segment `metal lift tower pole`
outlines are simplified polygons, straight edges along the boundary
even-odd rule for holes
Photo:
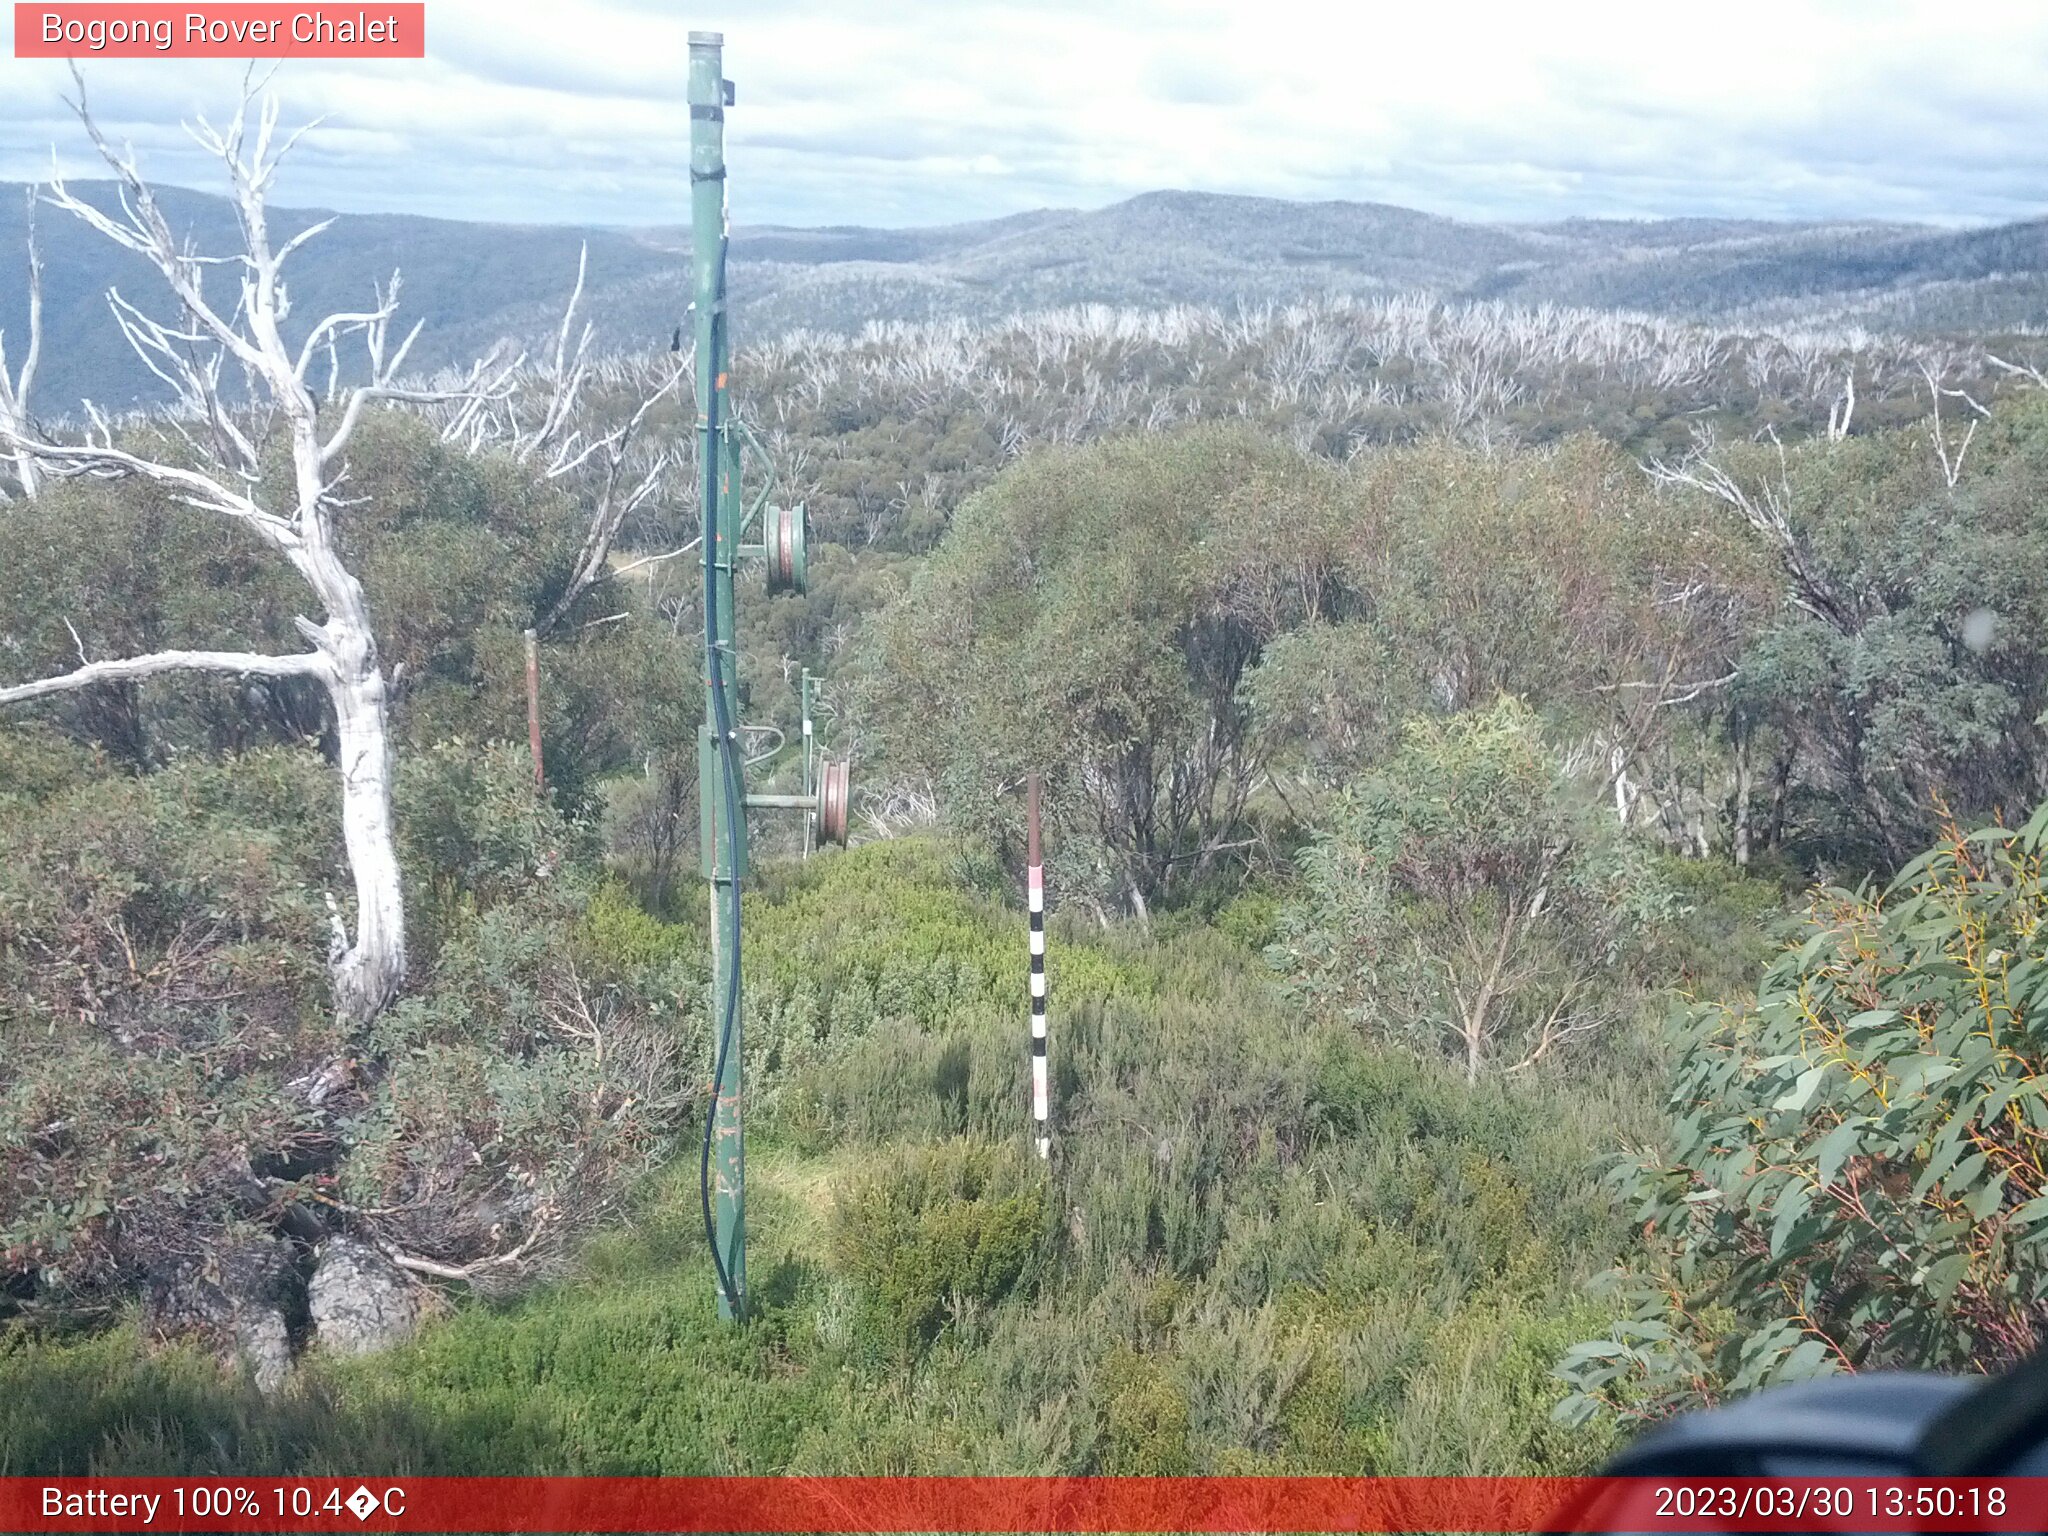
[[[710,886],[712,1087],[704,1128],[700,1174],[704,1229],[716,1266],[721,1318],[738,1320],[746,1311],[741,1039],[740,886],[748,870],[746,809],[806,813],[805,850],[849,842],[850,766],[822,755],[812,727],[816,678],[802,676],[802,793],[748,794],[740,742],[740,692],[735,607],[735,568],[742,557],[762,561],[768,594],[807,592],[807,522],[803,505],[769,506],[774,477],[763,445],[731,409],[726,268],[728,235],[723,120],[735,92],[722,75],[722,35],[695,31],[689,37],[688,101],[691,115],[692,291],[703,580],[705,717],[699,735],[699,788],[702,871]],[[749,506],[742,497],[744,453],[752,452],[764,477]],[[758,522],[758,542],[743,542]]]
[[[706,1221],[718,1274],[720,1316],[737,1319],[745,1307],[744,1153],[742,1133],[738,893],[746,862],[744,788],[736,728],[739,705],[733,580],[741,533],[734,459],[738,458],[727,386],[726,244],[727,240],[723,119],[733,91],[722,75],[722,33],[692,32],[690,36],[687,95],[690,110],[695,372],[703,543],[706,710],[700,734],[700,822],[704,872],[710,883],[713,1089],[706,1146]]]

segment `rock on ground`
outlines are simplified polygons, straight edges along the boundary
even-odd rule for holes
[[[292,1305],[298,1279],[290,1248],[282,1242],[257,1240],[224,1245],[216,1250],[170,1262],[149,1276],[144,1295],[145,1322],[165,1334],[193,1333],[212,1341],[226,1357],[239,1358],[251,1371],[258,1387],[268,1394],[284,1383],[293,1357],[286,1309]]]
[[[343,1354],[364,1354],[388,1347],[410,1336],[421,1316],[417,1290],[405,1274],[373,1246],[339,1235],[321,1244],[307,1295],[316,1340],[324,1349]]]

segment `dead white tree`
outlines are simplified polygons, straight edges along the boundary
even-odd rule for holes
[[[626,520],[658,492],[675,460],[669,449],[658,449],[645,463],[635,466],[628,456],[649,413],[680,381],[683,371],[678,367],[655,389],[646,395],[624,423],[595,441],[593,455],[597,465],[585,538],[569,581],[536,628],[543,638],[559,625],[585,593],[612,574],[609,555]],[[677,556],[696,544],[691,545],[634,565]]]
[[[36,229],[36,211],[40,190],[32,185],[27,192],[26,236],[28,269],[28,309],[25,353],[18,372],[10,374],[4,335],[0,333],[0,432],[24,432],[28,427],[30,394],[38,364],[42,337],[42,265]],[[40,483],[34,457],[19,450],[11,455],[17,492],[24,498],[33,498]],[[8,492],[0,487],[0,500],[7,500]]]
[[[1793,499],[1785,447],[1771,434],[1779,456],[1776,479],[1763,478],[1752,491],[1716,460],[1716,441],[1708,429],[1696,430],[1692,450],[1676,465],[1653,459],[1643,469],[1659,487],[1688,489],[1703,492],[1739,513],[1747,524],[1771,544],[1790,583],[1793,603],[1845,634],[1856,629],[1854,605],[1815,564],[1789,518]]]
[[[615,574],[610,567],[611,551],[628,518],[657,494],[678,460],[667,447],[637,455],[643,426],[653,409],[676,390],[686,371],[682,358],[657,370],[622,423],[603,431],[587,424],[593,325],[576,326],[587,279],[587,244],[580,253],[577,277],[557,334],[551,365],[533,370],[523,382],[540,382],[537,416],[522,421],[520,391],[509,392],[500,409],[475,410],[467,404],[450,415],[442,435],[474,452],[494,447],[538,469],[546,480],[582,485],[589,512],[585,536],[569,581],[534,628],[541,639],[557,628],[591,587]],[[666,559],[685,552],[677,550],[653,559]]]
[[[1944,381],[1948,370],[1945,362],[1938,370],[1934,363],[1922,361],[1920,373],[1929,390],[1931,406],[1930,438],[1947,487],[1953,491],[1959,481],[1965,456],[1980,420],[1989,418],[1990,412],[1963,389],[1946,387]],[[1943,396],[1962,399],[1976,414],[1977,420],[1972,420],[1960,442],[1952,447],[1944,428],[1941,406]]]
[[[202,257],[177,238],[129,151],[115,150],[88,111],[82,79],[73,71],[79,94],[70,104],[117,181],[118,211],[106,211],[53,181],[47,200],[147,262],[165,280],[178,307],[175,322],[156,321],[114,289],[108,296],[115,320],[141,362],[176,392],[178,408],[168,420],[199,468],[166,462],[123,448],[103,418],[82,442],[51,442],[25,423],[0,420],[0,445],[56,476],[146,480],[188,506],[235,521],[299,573],[320,609],[321,619],[295,619],[311,650],[295,655],[167,650],[144,656],[86,663],[73,672],[0,689],[0,705],[121,680],[192,671],[318,680],[334,710],[345,847],[356,893],[352,936],[332,895],[331,981],[337,1011],[350,1021],[366,1021],[390,1002],[406,975],[404,912],[392,820],[386,683],[365,594],[337,545],[334,524],[348,446],[366,408],[380,401],[430,402],[489,396],[504,382],[486,359],[456,388],[427,391],[400,386],[398,376],[420,327],[390,344],[400,285],[397,273],[369,310],[331,314],[313,324],[295,349],[283,337],[290,301],[282,271],[286,259],[331,223],[326,220],[273,245],[265,201],[280,163],[305,129],[276,144],[277,101],[266,97],[250,122],[256,94],[247,88],[224,131],[201,120],[189,130],[225,166],[245,248],[230,257]],[[361,337],[369,363],[368,382],[340,391],[335,418],[323,425],[306,375],[316,356],[351,335]],[[281,506],[264,503],[261,448],[275,437],[290,450],[290,491]],[[233,306],[221,308],[203,281],[209,267],[227,267],[238,279]],[[221,386],[222,370],[232,363],[246,385],[239,406]]]
[[[1995,355],[1986,353],[1986,361],[2006,375],[2028,380],[2038,387],[2048,390],[2048,376],[2039,368],[2030,364],[2010,362]]]
[[[1848,436],[1856,404],[1854,361],[1846,370],[1843,391],[1830,406],[1826,437],[1829,442],[1839,442]]]

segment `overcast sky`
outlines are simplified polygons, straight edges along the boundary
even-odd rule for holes
[[[687,118],[681,98],[687,30],[722,30],[739,103],[728,119],[735,222],[928,224],[1055,206],[1093,207],[1159,187],[1391,202],[1464,217],[1666,216],[1873,217],[1964,223],[2048,214],[2048,2],[2026,0],[1716,0],[1700,5],[1594,0],[1229,0],[748,0],[744,5],[635,0],[524,4],[495,0],[428,0],[425,61],[293,63],[277,77],[288,118],[325,117],[284,175],[279,202],[528,222],[671,223],[684,218]],[[230,105],[239,68],[194,60],[88,63],[95,106],[160,180],[213,187],[179,120]],[[11,6],[0,70],[0,181],[43,175],[53,146],[67,169],[85,173],[80,134],[61,106],[62,64],[12,59]]]

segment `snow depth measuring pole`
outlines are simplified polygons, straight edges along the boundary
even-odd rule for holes
[[[1045,959],[1044,892],[1040,818],[1040,777],[1034,772],[1028,779],[1027,901],[1029,928],[1029,973],[1032,1098],[1032,1111],[1039,1157],[1049,1158],[1049,1073]]]
[[[766,506],[773,482],[761,444],[733,412],[730,395],[726,264],[728,239],[723,120],[735,93],[722,74],[722,34],[690,33],[687,93],[691,121],[692,305],[698,468],[700,477],[706,706],[699,737],[699,788],[702,870],[710,885],[712,1069],[702,1144],[700,1187],[705,1234],[715,1262],[720,1317],[735,1320],[746,1313],[743,1128],[742,1123],[740,886],[747,869],[747,809],[802,810],[814,821],[816,843],[848,841],[849,766],[814,752],[808,674],[803,695],[802,793],[748,795],[742,754],[734,570],[740,557],[764,558],[768,592],[804,592],[807,586],[805,508]],[[742,503],[743,456],[750,451],[764,469],[763,483],[749,506]],[[760,543],[741,542],[766,510]]]

